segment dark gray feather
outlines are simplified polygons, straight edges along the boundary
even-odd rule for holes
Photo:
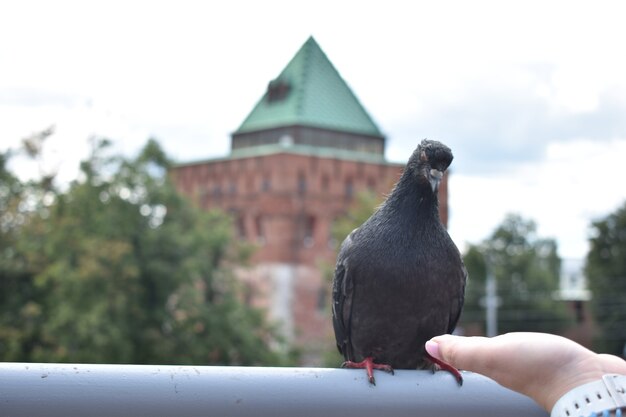
[[[452,332],[460,316],[467,273],[458,250],[441,224],[438,213],[437,192],[430,187],[452,162],[452,154],[446,146],[438,142],[424,140],[418,147],[409,160],[402,176],[385,202],[365,223],[351,233],[342,244],[337,260],[333,285],[333,324],[338,348],[347,361],[360,361],[369,356],[379,363],[389,364],[395,368],[408,369],[430,365],[424,361],[424,343],[435,335]]]

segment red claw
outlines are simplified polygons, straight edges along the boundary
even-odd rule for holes
[[[378,364],[374,363],[373,357],[366,357],[363,361],[359,362],[348,361],[344,362],[341,366],[342,368],[359,369],[366,369],[369,381],[372,385],[376,385],[374,376],[373,375],[373,370],[376,369],[391,373],[393,376],[394,372],[393,369],[390,365],[382,364]]]
[[[459,385],[462,386],[463,382],[463,378],[461,374],[458,369],[447,363],[430,355],[427,351],[426,355],[428,359],[435,364],[441,369],[446,371],[452,374],[456,379]]]

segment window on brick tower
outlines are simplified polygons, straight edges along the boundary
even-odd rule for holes
[[[298,195],[302,195],[306,194],[307,188],[307,186],[306,177],[304,173],[299,173],[298,176]]]
[[[326,174],[324,174],[321,178],[321,189],[322,193],[327,193],[329,190],[330,183],[329,176]]]
[[[259,243],[263,244],[266,242],[265,227],[263,218],[260,214],[255,217],[255,226],[256,238]]]
[[[370,177],[369,177],[367,181],[367,186],[368,190],[372,192],[375,191],[376,186],[376,182],[374,178]]]
[[[354,194],[354,191],[353,182],[351,178],[348,178],[345,183],[345,197],[347,200],[351,200]]]
[[[307,215],[305,219],[304,229],[303,244],[305,247],[309,248],[313,246],[315,233],[316,219],[313,215]]]
[[[222,194],[220,185],[214,185],[212,191],[212,196],[214,199],[218,199],[222,197],[221,196]]]
[[[240,239],[245,239],[246,237],[245,227],[245,223],[243,215],[240,214],[236,216],[236,226],[237,234]]]
[[[269,191],[271,188],[271,180],[269,176],[270,175],[267,175],[263,177],[261,184],[261,190],[265,192]]]

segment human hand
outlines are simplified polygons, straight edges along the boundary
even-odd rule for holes
[[[597,354],[566,338],[550,334],[536,333],[509,333],[491,338],[479,337],[467,337],[447,335],[438,336],[425,343],[429,354],[448,363],[457,368],[482,374],[494,380],[500,384],[530,397],[549,412],[560,397],[577,386],[600,379],[604,374],[613,373],[626,375],[626,361],[613,355]]]

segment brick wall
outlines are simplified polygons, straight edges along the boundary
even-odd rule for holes
[[[319,266],[323,263],[332,270],[336,254],[336,242],[331,241],[331,227],[334,220],[346,213],[358,192],[370,190],[382,196],[388,194],[401,174],[404,165],[397,164],[366,162],[283,152],[266,155],[208,161],[202,163],[181,165],[171,172],[178,190],[190,196],[203,209],[219,208],[232,214],[239,238],[258,244],[250,268],[239,269],[237,275],[250,289],[247,302],[267,310],[270,317],[282,323],[284,333],[305,352],[303,365],[317,364],[315,352],[332,342],[332,327],[326,302],[330,296],[330,284]],[[440,186],[440,213],[443,224],[447,224],[447,175]]]

